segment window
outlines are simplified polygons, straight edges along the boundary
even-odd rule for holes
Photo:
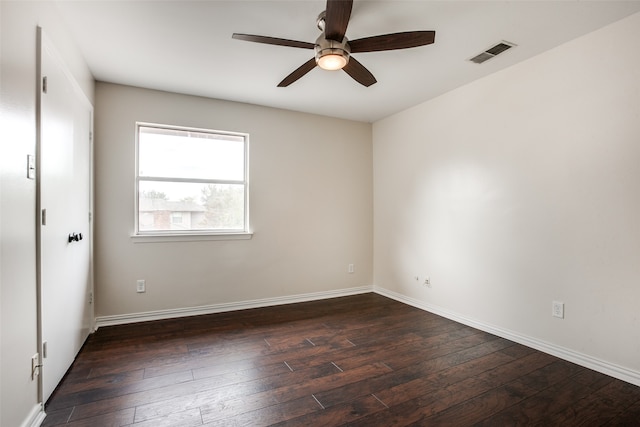
[[[235,234],[248,233],[248,190],[247,169],[248,135],[236,133],[137,123],[137,159],[136,188],[137,192],[136,217],[136,235]]]
[[[182,224],[182,212],[172,212],[171,215],[171,224]],[[189,215],[189,212],[187,212],[187,215]]]

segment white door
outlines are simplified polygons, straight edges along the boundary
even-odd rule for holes
[[[92,107],[46,37],[40,32],[40,89],[38,158],[39,174],[38,180],[40,217],[39,242],[39,272],[40,328],[42,347],[42,400],[47,400],[73,361],[89,333],[91,326],[92,309],[91,226],[91,151]]]

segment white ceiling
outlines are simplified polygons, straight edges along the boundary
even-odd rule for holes
[[[232,33],[237,32],[314,42],[319,34],[315,21],[318,14],[326,8],[323,0],[278,1],[250,0],[151,1],[105,0],[82,1],[56,0],[60,11],[83,54],[96,80],[275,107],[355,120],[372,122],[427,100],[552,48],[640,10],[640,1],[445,1],[355,0],[347,34],[349,39],[409,30],[436,30],[434,45],[397,51],[354,54],[356,58],[374,74],[379,82],[368,88],[361,86],[342,71],[330,72],[317,68],[287,88],[275,87],[285,76],[313,56],[311,50],[252,43],[231,39]],[[519,46],[481,65],[471,63],[467,60],[503,39]]]

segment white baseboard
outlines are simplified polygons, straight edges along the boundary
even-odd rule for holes
[[[21,427],[39,427],[45,419],[46,415],[42,404],[36,404],[32,409],[26,419],[22,422]]]
[[[141,322],[216,313],[255,308],[272,306],[332,298],[373,292],[373,286],[362,286],[360,287],[343,289],[304,294],[227,303],[216,304],[203,306],[162,310],[138,313],[96,317],[95,322],[95,331],[100,327]]]
[[[636,371],[563,347],[535,338],[520,334],[516,332],[481,322],[424,302],[378,286],[373,286],[373,292],[446,318],[498,336],[552,355],[590,369],[635,385],[640,387],[640,372]]]

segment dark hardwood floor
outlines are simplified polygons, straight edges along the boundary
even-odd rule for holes
[[[560,359],[374,294],[366,294],[320,301],[210,315],[101,328],[91,336],[46,407],[47,416],[42,426],[216,426],[406,426],[505,426],[524,425],[547,426],[640,426],[640,388]]]

